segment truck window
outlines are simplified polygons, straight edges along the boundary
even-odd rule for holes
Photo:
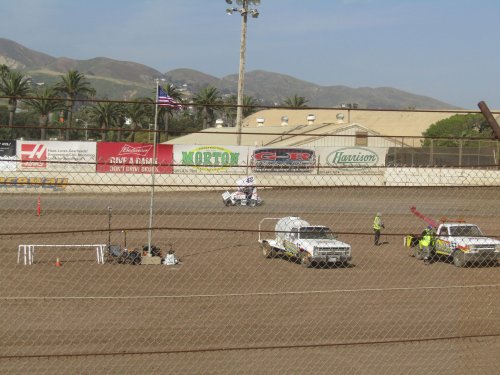
[[[444,227],[440,229],[439,235],[442,236],[448,236],[448,231],[446,227]]]
[[[302,227],[304,228],[300,228],[300,238],[303,239],[335,239],[335,237],[331,230],[329,228],[321,227]]]
[[[480,230],[477,226],[469,225],[471,226],[451,226],[450,229],[451,235],[454,236],[471,237],[482,236],[482,234]]]

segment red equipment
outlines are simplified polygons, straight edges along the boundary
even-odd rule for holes
[[[434,227],[435,228],[437,228],[439,224],[434,220],[428,217],[427,217],[421,213],[414,207],[414,206],[410,208],[410,211],[415,215],[423,220],[428,224]]]

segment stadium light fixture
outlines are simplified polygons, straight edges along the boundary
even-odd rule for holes
[[[244,74],[245,66],[246,44],[247,20],[249,13],[254,19],[260,15],[257,9],[249,9],[249,5],[250,3],[258,5],[260,1],[242,0],[237,3],[241,4],[241,8],[226,8],[226,14],[230,15],[237,11],[242,16],[240,49],[239,70],[236,117],[237,137],[237,145],[241,145],[242,119],[243,110]],[[232,4],[233,0],[225,0],[227,4]]]

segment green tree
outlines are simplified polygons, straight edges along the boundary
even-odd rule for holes
[[[54,87],[46,86],[34,91],[35,98],[29,99],[24,101],[25,105],[38,115],[38,122],[40,129],[40,140],[46,140],[46,129],[48,125],[49,117],[51,113],[58,112],[65,109],[65,105],[62,100],[58,100],[57,90]]]
[[[112,138],[117,142],[122,142],[122,138],[124,138],[125,130],[126,126],[128,125],[127,110],[125,103],[116,103],[118,107],[116,110],[115,126],[116,130],[113,132],[114,137]]]
[[[94,96],[96,92],[94,88],[92,88],[90,82],[86,79],[85,75],[75,70],[70,70],[65,75],[60,77],[61,81],[56,84],[56,88],[61,94],[65,95],[66,101],[66,109],[68,114],[66,123],[65,140],[69,140],[70,136],[70,129],[72,126],[72,117],[76,104],[76,100],[88,98]]]
[[[2,77],[6,75],[6,74],[10,72],[10,70],[8,66],[4,64],[0,64],[0,77]]]
[[[170,136],[173,137],[180,136],[194,132],[198,132],[201,127],[196,121],[196,114],[186,110],[184,110],[174,117],[170,125]]]
[[[14,127],[13,129],[14,122],[14,118],[18,103],[18,98],[21,97],[28,96],[31,91],[31,83],[29,79],[20,72],[14,71],[8,71],[2,74],[1,78],[0,87],[0,91],[4,96],[9,96],[8,102],[10,137],[15,139]]]
[[[107,141],[107,131],[112,128],[120,126],[120,119],[123,114],[123,110],[120,104],[115,102],[99,102],[98,104],[92,105],[87,108],[87,112],[91,121],[95,122],[101,130],[101,141]]]
[[[472,145],[470,141],[463,142],[463,138],[487,138],[492,136],[492,131],[487,122],[481,114],[471,114],[461,115],[457,114],[445,119],[439,121],[431,125],[422,135],[429,138],[454,138],[452,139],[439,139],[434,141],[434,146],[439,147],[457,147],[461,141],[463,145]],[[426,138],[423,142],[423,146],[430,146],[431,140]]]
[[[209,86],[204,88],[196,94],[193,98],[193,102],[197,107],[197,111],[200,116],[201,114],[203,125],[202,129],[207,129],[211,123],[213,124],[215,116],[220,106],[223,102],[220,94],[216,87]]]
[[[292,97],[286,97],[283,101],[283,106],[294,108],[306,108],[307,106],[306,104],[308,101],[305,97],[299,96],[296,94]]]
[[[151,123],[151,116],[150,105],[151,101],[147,98],[139,98],[134,101],[126,106],[125,115],[130,122],[131,133],[130,136],[130,142],[135,142],[136,134],[137,130],[143,127],[143,123]]]

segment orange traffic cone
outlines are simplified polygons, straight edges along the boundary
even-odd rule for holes
[[[56,267],[61,267],[62,265],[62,264],[59,259],[60,258],[57,258],[55,264]]]

